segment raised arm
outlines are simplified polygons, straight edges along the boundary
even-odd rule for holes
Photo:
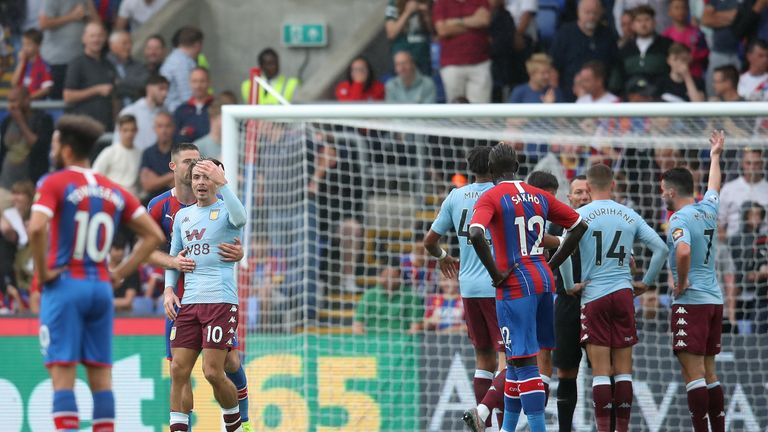
[[[716,130],[712,132],[709,142],[710,141],[711,146],[710,155],[710,163],[708,185],[708,189],[719,193],[721,188],[722,179],[720,163],[720,158],[724,148],[725,142],[725,134],[723,130]]]

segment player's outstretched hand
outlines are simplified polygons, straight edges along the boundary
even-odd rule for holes
[[[224,173],[223,169],[209,160],[205,160],[198,162],[196,166],[200,168],[200,169],[217,187],[221,187],[227,183]]]
[[[457,279],[458,275],[458,267],[459,261],[450,255],[447,255],[446,257],[438,261],[438,264],[443,276],[447,278],[453,279]]]
[[[235,238],[233,243],[222,243],[218,245],[219,249],[219,254],[222,261],[227,262],[239,262],[244,256],[243,249],[239,238]]]
[[[722,130],[714,130],[711,135],[709,140],[711,147],[710,156],[720,155],[723,151],[725,143],[725,132]]]
[[[185,272],[186,273],[195,271],[196,264],[194,260],[187,257],[188,249],[182,249],[173,259],[175,269],[181,272]]]
[[[580,295],[583,290],[590,282],[589,280],[582,282],[574,284],[574,285],[570,290],[566,290],[567,294],[575,297]]]
[[[632,282],[633,288],[633,293],[635,297],[639,296],[643,294],[648,291],[649,287],[644,283],[641,281],[634,281]]]
[[[170,320],[175,320],[177,313],[177,309],[181,307],[179,299],[174,292],[172,287],[166,287],[164,293],[164,299],[163,303],[166,315]]]

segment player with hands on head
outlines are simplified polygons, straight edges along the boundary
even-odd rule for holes
[[[722,178],[720,164],[725,142],[725,132],[715,130],[710,137],[710,163],[707,190],[702,200],[697,203],[693,197],[694,181],[691,172],[682,167],[673,168],[662,174],[661,196],[670,211],[676,212],[670,217],[667,240],[670,250],[669,265],[674,282],[671,321],[673,351],[679,361],[687,392],[688,404],[694,431],[725,432],[724,394],[716,372],[715,356],[721,351],[721,342],[723,307],[723,295],[716,276],[715,265],[717,234],[717,221],[720,202],[719,194]]]
[[[79,417],[74,391],[77,362],[85,365],[93,398],[92,426],[95,431],[111,432],[115,430],[115,403],[112,386],[113,289],[128,275],[136,271],[137,267],[164,239],[162,232],[137,199],[117,184],[91,170],[89,157],[96,142],[103,132],[103,127],[90,117],[78,115],[61,116],[52,138],[51,155],[57,170],[39,181],[28,229],[31,251],[38,280],[42,287],[40,314],[40,343],[53,387],[53,420],[56,430],[80,430]],[[115,234],[123,223],[137,235],[138,240],[129,257],[109,273],[107,258]]]

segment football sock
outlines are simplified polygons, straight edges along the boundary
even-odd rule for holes
[[[184,413],[176,412],[171,411],[170,414],[170,432],[189,432],[189,415]]]
[[[621,374],[614,377],[615,382],[615,386],[613,394],[614,404],[614,408],[616,419],[616,432],[626,432],[628,431],[633,399],[633,391],[632,376],[629,374]]]
[[[693,427],[695,432],[708,432],[709,428],[708,416],[709,404],[709,399],[707,386],[704,378],[689,382],[686,386],[688,404]]]
[[[598,432],[607,432],[611,431],[611,413],[613,405],[612,402],[613,397],[612,393],[610,376],[594,376],[592,383],[593,399],[596,423]]]
[[[494,376],[493,377],[493,372],[477,369],[474,374],[473,383],[473,388],[475,396],[476,403],[480,404],[483,398],[492,384]]]
[[[545,398],[544,385],[537,365],[533,365],[517,368],[515,368],[521,404],[527,418],[531,432],[545,432],[546,428],[544,416]]]
[[[577,383],[575,378],[563,378],[559,380],[557,392],[557,407],[558,415],[559,431],[564,432],[571,432],[572,430],[573,417],[577,401]]]
[[[225,426],[225,430],[228,432],[234,432],[238,430],[241,426],[242,420],[239,411],[239,405],[234,406],[236,407],[226,409],[222,407],[222,415],[224,420]]]
[[[93,393],[93,413],[92,432],[114,432],[115,416],[115,402],[113,393],[110,389],[105,391],[97,392]]]
[[[73,430],[79,430],[79,417],[74,392],[72,389],[55,391],[53,397],[53,412],[54,424],[57,431]]]
[[[717,381],[707,385],[709,401],[708,411],[710,424],[712,432],[725,432],[724,394],[719,381]]]
[[[550,383],[551,379],[550,377],[545,375],[541,375],[541,378],[544,386],[545,398],[545,407],[547,406],[549,398],[550,390]]]
[[[506,368],[504,390],[504,412],[503,421],[500,427],[505,431],[515,431],[519,418],[522,407],[517,380],[517,375],[514,367],[510,367]]]
[[[233,383],[236,387],[238,392],[238,402],[241,419],[244,422],[249,421],[248,410],[249,401],[248,400],[247,378],[242,365],[237,371],[232,373],[226,373],[227,376]]]
[[[497,373],[493,380],[491,387],[487,391],[480,404],[485,406],[490,412],[497,411],[497,418],[499,426],[503,425],[504,399],[504,393],[506,377],[506,368]],[[486,426],[490,428],[490,422],[489,417],[480,417],[486,419]]]

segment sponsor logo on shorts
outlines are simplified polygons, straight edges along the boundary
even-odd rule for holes
[[[627,337],[624,337],[625,342],[629,342],[633,340],[634,338],[631,336]]]
[[[676,324],[679,325],[683,326],[688,324],[686,320],[683,318],[679,318],[681,319],[678,319]]]
[[[234,329],[230,327],[228,331],[228,334],[233,334],[235,333]]]
[[[584,313],[581,313],[580,315],[580,319],[584,320],[585,318],[586,320],[586,317]]]
[[[587,327],[583,324],[581,324],[581,329],[583,330],[587,330]]]
[[[176,334],[176,328],[175,326],[171,328],[169,339],[171,340],[175,340]]]
[[[687,347],[687,344],[682,340],[678,340],[678,341],[675,345],[675,347]]]
[[[618,406],[618,408],[622,408],[627,409],[631,408],[631,404],[625,402]]]
[[[237,306],[233,305],[230,310],[230,312],[237,312]]]
[[[233,338],[230,338],[227,342],[226,344],[229,345],[233,345]]]
[[[235,317],[234,316],[230,318],[228,322],[231,323],[235,323],[236,321]]]
[[[609,403],[604,406],[603,409],[612,409],[613,407],[612,403],[609,402]]]
[[[687,310],[683,307],[678,307],[676,311],[675,312],[679,314],[688,314]]]
[[[589,334],[585,334],[581,337],[580,341],[583,342],[587,340],[589,336],[587,335]]]
[[[687,336],[687,334],[683,329],[681,329],[674,335],[677,336],[683,337]]]
[[[682,237],[684,233],[683,229],[679,228],[676,228],[672,233],[672,237],[675,241]]]

